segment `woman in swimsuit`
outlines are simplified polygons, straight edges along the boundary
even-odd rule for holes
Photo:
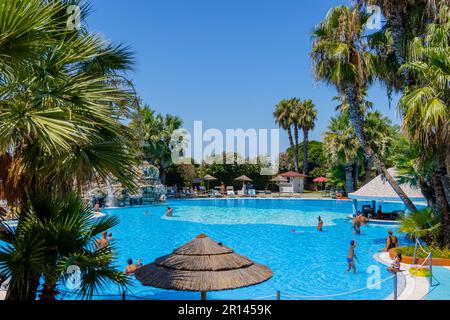
[[[392,249],[398,247],[398,241],[397,237],[393,235],[393,231],[391,230],[389,230],[388,233],[388,237],[386,241],[386,246],[384,250],[385,252],[389,252]]]
[[[397,273],[401,271],[400,268],[402,259],[402,255],[401,253],[397,253],[397,254],[392,261],[391,267],[388,268],[388,271],[392,273]]]

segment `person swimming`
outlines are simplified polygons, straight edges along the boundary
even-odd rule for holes
[[[347,261],[348,267],[346,271],[347,274],[350,270],[351,269],[353,269],[354,273],[356,273],[356,268],[354,260],[355,258],[359,263],[359,260],[355,253],[355,249],[356,245],[357,245],[356,240],[352,240],[350,243],[349,253],[348,254]]]
[[[134,264],[132,259],[131,258],[127,260],[127,262],[128,266],[125,269],[125,274],[129,276],[134,274],[136,271],[138,269],[142,267],[141,258],[137,259],[137,264]]]
[[[317,230],[319,231],[323,231],[323,225],[324,223],[320,215],[317,219],[318,219],[318,223]]]
[[[95,244],[95,250],[99,250],[108,247],[110,243],[109,242],[107,238],[107,234],[108,235],[106,231],[105,230],[102,234],[101,238],[96,241]]]
[[[166,212],[166,216],[168,217],[172,217],[173,215],[173,208],[169,207],[167,207]]]
[[[399,246],[398,239],[395,235],[394,237],[393,231],[391,230],[388,231],[388,236],[386,240],[386,245],[384,249],[384,252],[389,252],[390,250]]]
[[[359,235],[361,234],[361,221],[358,219],[357,218],[353,226],[353,231],[354,229],[353,233]]]

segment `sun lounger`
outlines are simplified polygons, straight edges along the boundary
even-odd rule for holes
[[[234,191],[234,189],[231,185],[231,187],[227,187],[226,191],[228,196],[232,196],[232,197],[236,195]]]

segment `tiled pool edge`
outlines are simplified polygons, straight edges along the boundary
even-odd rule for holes
[[[409,269],[410,265],[405,264],[401,264],[402,270],[405,270],[401,273],[401,277],[403,277],[404,284],[405,284],[398,296],[398,300],[423,300],[429,291],[429,283],[427,278],[419,277],[414,277],[410,274]],[[376,260],[385,265],[390,266],[391,264],[391,260],[388,253],[380,253],[373,256]],[[393,300],[393,293],[384,299],[386,300]]]

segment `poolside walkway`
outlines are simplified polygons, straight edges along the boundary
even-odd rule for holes
[[[425,298],[425,300],[450,300],[450,267],[433,267],[433,282],[431,288],[430,286],[430,291]]]
[[[398,300],[423,300],[429,291],[429,285],[428,278],[418,277],[413,277],[409,271],[410,265],[401,263],[401,268],[402,272],[398,279]],[[384,264],[390,266],[392,262],[391,258],[389,257],[389,253],[380,253],[375,255],[375,259]],[[385,300],[393,300],[393,293]]]

